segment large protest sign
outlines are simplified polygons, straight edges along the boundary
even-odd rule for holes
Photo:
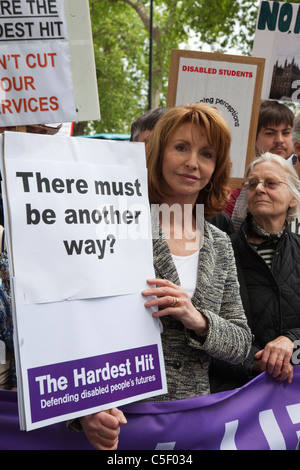
[[[300,405],[299,401],[300,371],[296,365],[292,383],[278,382],[264,373],[241,388],[216,394],[200,396],[189,399],[165,402],[133,403],[122,407],[128,423],[121,427],[119,450],[134,450],[134,456],[141,456],[141,450],[152,451],[154,465],[161,462],[161,456],[170,458],[169,462],[178,463],[178,452],[182,457],[182,464],[184,464],[184,454],[180,451],[207,450],[295,450],[300,436]],[[46,428],[34,430],[28,434],[19,431],[15,392],[0,391],[0,450],[7,450],[93,450],[84,433],[76,433],[68,431],[62,422]],[[195,452],[187,455],[193,456],[189,465],[201,465],[202,455]],[[114,457],[108,452],[106,463],[112,463]],[[143,452],[143,457],[148,455]]]
[[[0,120],[2,126],[9,126],[45,123],[68,122],[91,119],[99,119],[99,109],[94,60],[88,1],[68,0],[46,0],[42,2],[35,0],[9,0],[0,3]],[[88,88],[82,78],[83,72],[88,79]]]
[[[265,59],[242,56],[235,56],[216,53],[206,53],[193,51],[171,50],[171,56],[167,103],[167,107],[196,102],[204,102],[218,109],[226,120],[231,130],[232,136],[231,156],[232,162],[231,183],[234,188],[243,180],[245,168],[255,153],[255,141],[260,97]]]
[[[270,99],[296,102],[300,101],[300,72],[299,49],[300,17],[300,4],[274,1],[262,1],[259,8],[257,23],[253,48],[253,55],[265,58],[266,62],[262,93],[262,99]]]
[[[29,430],[89,412],[166,392],[166,387],[160,337],[160,323],[153,319],[150,311],[144,307],[144,299],[140,292],[147,287],[146,279],[154,277],[150,212],[148,201],[144,146],[127,142],[107,142],[78,138],[44,136],[21,133],[5,132],[3,137],[1,169],[4,179],[3,189],[6,234],[9,251],[15,324],[21,427]]]
[[[14,268],[18,275],[18,286],[26,303],[38,303],[68,299],[87,298],[134,293],[142,289],[152,263],[151,230],[148,208],[147,184],[143,153],[128,143],[94,141],[87,139],[74,139],[62,138],[54,142],[52,136],[24,135],[20,133],[5,133],[4,143],[6,159],[5,170],[10,212],[14,215],[10,219],[11,230],[14,236]],[[128,268],[134,259],[143,260],[135,274],[127,276]],[[74,272],[80,272],[67,287],[64,280],[72,278]],[[23,249],[24,245],[34,247],[35,255],[34,259],[31,252]],[[94,158],[87,157],[86,152],[94,151]],[[60,260],[60,267],[53,263],[54,259]],[[129,153],[130,165],[124,164]],[[100,159],[96,152],[103,152],[104,156]],[[47,286],[46,290],[40,288],[40,283]],[[78,161],[74,161],[74,155],[78,155]]]

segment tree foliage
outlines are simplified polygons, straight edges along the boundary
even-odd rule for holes
[[[147,56],[145,52],[145,47],[147,35],[144,26],[137,15],[133,13],[131,8],[123,2],[118,2],[106,0],[90,0],[90,8],[97,78],[101,116],[101,121],[92,123],[89,127],[98,132],[128,132],[128,122],[135,117],[134,110],[144,108],[145,104],[144,92],[146,84],[145,80],[147,69]]]
[[[132,121],[148,109],[150,26],[150,0],[89,0],[100,105],[101,120],[81,124],[81,129],[86,133],[102,132],[129,133]],[[171,49],[188,49],[225,52],[251,55],[257,15],[260,0],[153,0],[152,42],[153,46],[152,85],[152,107],[164,106],[166,101]],[[193,37],[193,43],[191,47],[190,37]]]

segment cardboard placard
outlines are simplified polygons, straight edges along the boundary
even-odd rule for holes
[[[171,55],[167,103],[167,107],[199,102],[204,102],[218,109],[226,120],[230,128],[232,136],[231,154],[232,166],[230,183],[231,187],[240,187],[244,179],[245,169],[255,155],[255,142],[261,91],[264,68],[264,59],[245,56],[239,56],[216,53],[207,53],[194,51],[172,50]]]

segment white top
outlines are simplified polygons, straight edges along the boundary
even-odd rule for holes
[[[193,295],[196,287],[197,279],[198,264],[199,250],[191,255],[185,256],[178,256],[171,254],[176,267],[179,277],[181,286],[185,289],[191,299]]]

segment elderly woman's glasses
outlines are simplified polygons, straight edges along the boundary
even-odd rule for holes
[[[284,184],[288,186],[289,186],[288,183],[271,178],[267,178],[263,180],[253,179],[251,179],[247,180],[243,185],[243,187],[249,191],[254,191],[260,182],[261,183],[262,183],[265,189],[268,190],[276,190],[279,186],[280,184]]]

